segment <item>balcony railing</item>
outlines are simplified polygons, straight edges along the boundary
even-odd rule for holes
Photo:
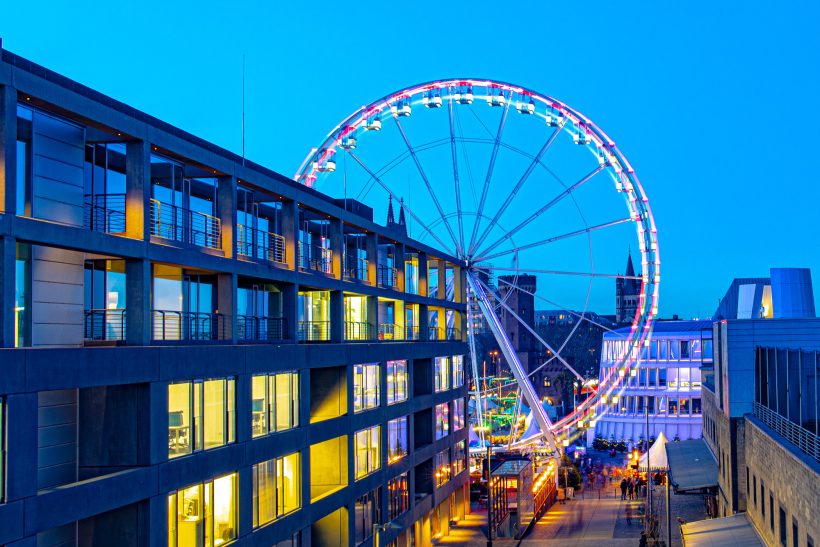
[[[228,339],[230,335],[230,323],[224,315],[215,313],[195,312],[184,312],[169,310],[152,310],[153,322],[153,339],[166,341],[171,340],[183,340],[187,341]]]
[[[84,227],[89,230],[110,233],[123,233],[126,231],[125,208],[125,194],[86,194],[84,197]]]
[[[260,341],[278,341],[286,339],[287,335],[287,323],[285,318],[281,317],[272,317],[241,315],[237,315],[237,339],[243,341],[247,340]]]
[[[396,268],[381,264],[377,265],[377,282],[380,287],[395,288],[397,283],[397,272]]]
[[[354,259],[348,259],[344,274],[346,280],[356,280],[364,282],[368,282],[368,263],[366,258],[359,257]]]
[[[241,255],[264,260],[274,263],[284,264],[286,262],[285,253],[285,238],[278,234],[267,232],[243,225],[239,223],[237,234],[237,252]]]
[[[420,340],[420,330],[418,326],[409,326],[405,328],[405,332],[406,340]]]
[[[345,340],[360,341],[373,340],[375,332],[374,326],[367,322],[345,321],[344,325],[345,327]]]
[[[380,323],[378,327],[378,336],[379,340],[404,340],[404,329],[400,325],[385,323]]]
[[[797,448],[817,461],[820,461],[820,436],[815,434],[775,412],[760,403],[755,402],[753,407],[754,411],[754,416],[785,438]]]
[[[300,241],[298,244],[298,265],[301,270],[311,270],[329,274],[333,274],[332,254],[332,250],[316,245],[310,245]]]
[[[221,249],[221,223],[219,218],[203,213],[186,209],[151,198],[151,235],[167,239],[188,243],[199,246],[215,249]]]
[[[297,339],[300,341],[326,341],[330,340],[330,321],[298,321],[297,326]]]
[[[84,340],[100,341],[125,340],[125,321],[126,309],[90,309],[84,311]]]

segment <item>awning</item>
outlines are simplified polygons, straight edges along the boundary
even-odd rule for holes
[[[717,463],[703,439],[694,439],[685,441],[666,443],[667,458],[673,485],[679,491],[699,489],[718,485],[718,470]]]
[[[767,545],[760,537],[744,512],[728,517],[711,519],[687,523],[681,526],[684,547],[722,547],[730,545],[734,547],[762,547]]]

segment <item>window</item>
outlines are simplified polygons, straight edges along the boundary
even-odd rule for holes
[[[750,471],[748,465],[746,468],[746,490],[747,498],[750,494]]]
[[[234,396],[235,392],[235,382],[233,378],[228,379],[198,380],[191,382],[173,383],[168,385],[168,429],[169,459],[197,451],[222,446],[235,440]]]
[[[465,426],[466,419],[465,418],[465,399],[457,399],[453,401],[453,432],[457,431],[461,429]]]
[[[453,387],[460,387],[464,385],[464,355],[452,356]]]
[[[373,472],[381,467],[380,454],[380,426],[375,426],[355,432],[355,476],[357,480]]]
[[[664,368],[659,368],[658,371],[658,386],[661,387],[666,387],[667,383],[667,370]]]
[[[376,489],[356,499],[354,506],[355,534],[355,540],[356,544],[362,543],[372,535],[373,531],[373,525],[381,522],[380,513],[380,500],[379,489]]]
[[[270,433],[291,429],[299,426],[299,372],[284,372],[283,373],[256,375],[252,377],[252,397],[251,406],[252,436],[256,437]]]
[[[448,435],[449,431],[449,403],[443,403],[435,406],[435,439],[438,440]]]
[[[698,415],[702,414],[702,403],[701,398],[693,398],[691,399],[692,407],[692,414],[694,415]]]
[[[4,474],[5,468],[5,447],[6,437],[4,429],[5,427],[5,400],[0,396],[0,503],[5,501],[4,495],[6,490],[5,487],[5,478]]]
[[[409,487],[408,474],[406,472],[388,481],[388,520],[394,520],[409,509]]]
[[[467,441],[462,441],[453,446],[452,468],[454,476],[459,474],[466,468],[467,456]]]
[[[652,341],[651,343],[650,341],[650,359],[653,360],[657,360],[658,358],[658,347],[660,342],[656,341]]]
[[[792,520],[792,546],[797,547],[799,544],[799,529],[797,520],[794,517]]]
[[[15,347],[26,347],[31,345],[31,294],[31,246],[27,244],[17,243],[16,248],[15,271],[15,296],[13,312],[15,319],[14,325],[15,333]]]
[[[659,340],[659,359],[664,361],[668,359],[669,355],[668,354],[668,340]]]
[[[258,463],[252,467],[253,487],[253,526],[258,527],[297,510],[301,508],[301,478],[300,453],[296,452],[285,456]]]
[[[229,542],[237,537],[237,474],[232,473],[201,484],[194,485],[170,494],[168,498],[168,547],[215,547]]]
[[[688,416],[689,414],[689,399],[687,398],[680,398],[679,403],[679,414],[681,415]]]
[[[690,342],[687,340],[680,340],[680,358],[683,360],[688,360],[690,357]]]
[[[387,361],[387,405],[393,404],[407,400],[408,394],[408,369],[406,360],[398,361]]]
[[[434,374],[435,386],[435,392],[439,392],[449,390],[451,377],[450,370],[450,359],[447,357],[435,357],[435,370]]]
[[[757,484],[756,475],[753,475],[753,489],[752,487],[753,494],[753,498],[754,506],[757,506]]]
[[[397,418],[388,422],[388,463],[394,463],[408,454],[408,439],[407,426],[408,420],[406,416]]]
[[[648,414],[654,414],[655,412],[655,396],[648,396],[647,399],[647,410],[646,410]]]
[[[677,340],[669,340],[669,360],[673,360],[675,361],[679,360],[680,356],[680,342]]]
[[[761,505],[760,503],[761,510],[761,514],[764,519],[766,514],[765,493],[765,488],[764,481],[765,480],[761,479],[760,484],[760,497]]]
[[[436,454],[434,461],[435,484],[438,488],[449,481],[451,472],[450,464],[449,449]]]
[[[359,412],[375,408],[379,406],[379,364],[359,364],[361,365],[354,365],[353,375],[354,391],[353,396],[354,412]]]
[[[770,493],[769,498],[770,503],[769,506],[769,512],[770,528],[773,533],[774,531],[774,523],[775,519],[774,514],[774,507],[773,494]]]

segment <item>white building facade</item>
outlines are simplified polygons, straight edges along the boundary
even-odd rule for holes
[[[601,401],[594,435],[612,441],[636,442],[647,439],[647,418],[650,438],[656,438],[661,431],[671,440],[684,440],[702,437],[701,365],[711,366],[713,358],[712,335],[712,321],[661,321],[656,324],[648,347],[643,348],[639,366],[622,379],[622,387]],[[601,384],[608,378],[626,374],[621,370],[626,352],[627,328],[605,332],[602,345],[600,376]]]

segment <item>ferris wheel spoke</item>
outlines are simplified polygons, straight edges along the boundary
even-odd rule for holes
[[[505,101],[505,105],[502,114],[498,129],[496,133],[484,183],[471,236],[468,251],[468,255],[472,254],[475,249],[475,242],[483,216],[483,212],[489,189],[490,184],[499,150],[502,136],[506,123],[507,117],[509,110],[510,101]]]
[[[462,250],[464,247],[464,237],[461,198],[461,192],[459,176],[458,162],[455,131],[455,125],[452,96],[448,102],[449,125],[453,171],[454,187],[457,212],[457,219],[459,240]]]
[[[560,356],[560,353],[555,351],[553,347],[548,343],[525,321],[508,305],[504,302],[499,300],[499,304],[514,318],[529,332],[561,362],[561,364],[571,372],[578,378],[582,380],[584,379],[564,358]],[[481,279],[477,279],[478,283],[481,284],[485,291],[498,296]]]
[[[480,262],[515,253],[524,250],[552,243],[561,240],[589,233],[632,221],[631,217],[625,218],[616,220],[560,235],[549,238],[532,243],[516,247],[488,255],[482,255],[475,258],[473,262]],[[492,248],[488,248],[485,252],[492,250]]]
[[[584,184],[592,179],[596,175],[604,170],[604,166],[599,166],[591,171],[571,186],[568,187],[554,198],[518,225],[491,244],[487,246],[488,250],[496,247],[500,244],[509,239],[516,233],[531,223],[558,203]],[[486,253],[486,250],[477,253],[480,255]]]
[[[511,286],[522,292],[551,305],[556,307],[558,309],[576,317],[581,321],[585,321],[617,336],[627,337],[622,333],[620,333],[613,329],[593,320],[585,313],[580,313],[562,305],[543,296],[519,287],[499,277],[498,282]]]
[[[445,213],[437,196],[419,160],[415,150],[411,144],[402,126],[397,117],[393,117],[396,125],[413,159],[421,177],[439,214],[444,220],[444,224],[457,249],[455,255],[461,255],[461,246],[449,222],[447,221]]]
[[[594,272],[580,272],[568,271],[522,268],[490,266],[476,266],[476,269],[490,273],[494,271],[510,271],[525,274],[531,274],[538,273],[542,274],[575,276],[592,277],[615,278],[637,280],[641,280],[641,276],[629,276],[618,274],[613,274]]]
[[[556,128],[536,155],[530,164],[506,198],[494,216],[492,220],[482,233],[482,234],[476,242],[474,247],[479,247],[490,233],[495,225],[509,206],[526,181],[537,166],[543,156],[555,141],[563,126]]]
[[[349,155],[395,200],[400,201],[400,197],[396,193],[392,191],[390,187],[353,153],[348,151]],[[420,225],[423,230],[431,235],[431,237],[441,245],[443,250],[453,253],[448,246],[441,241],[441,240],[405,203],[401,205],[408,214]]]

